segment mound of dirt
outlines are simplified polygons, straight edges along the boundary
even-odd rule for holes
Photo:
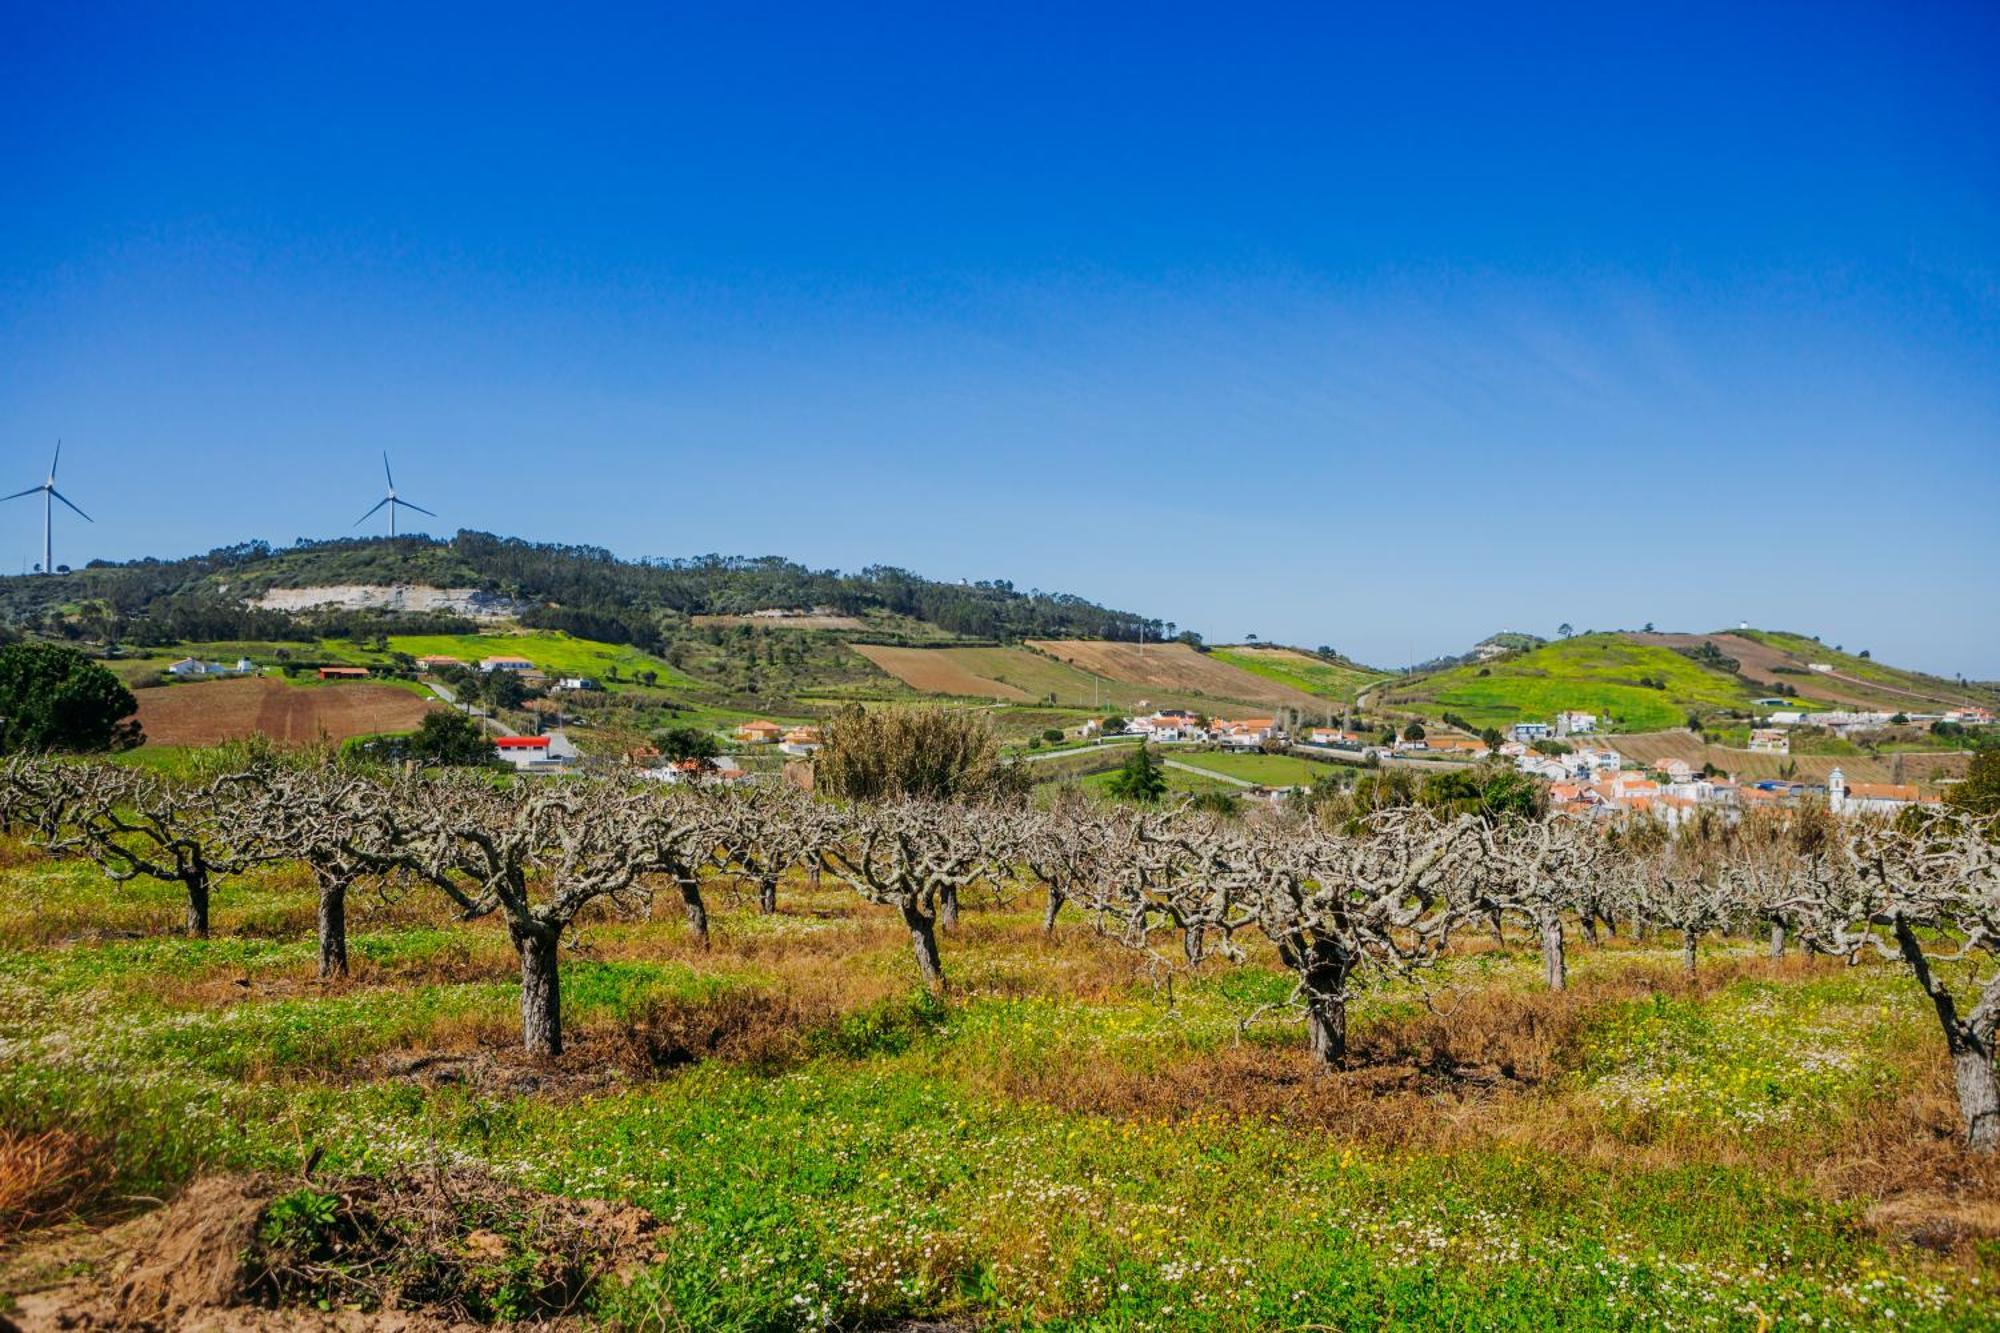
[[[271,1329],[367,1330],[371,1333],[432,1333],[522,1319],[553,1322],[583,1313],[602,1280],[630,1271],[657,1257],[661,1226],[651,1214],[630,1205],[567,1198],[512,1185],[474,1168],[456,1168],[305,1183],[263,1175],[233,1175],[198,1180],[162,1210],[119,1228],[114,1253],[93,1279],[19,1296],[16,1323],[21,1330],[211,1330],[218,1333]]]

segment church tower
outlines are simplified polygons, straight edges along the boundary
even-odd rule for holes
[[[1837,767],[1828,775],[1828,786],[1829,808],[1835,814],[1845,813],[1847,790],[1846,780],[1843,771]]]

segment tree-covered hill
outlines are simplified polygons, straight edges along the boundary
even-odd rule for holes
[[[857,573],[813,569],[782,558],[709,556],[625,561],[598,547],[530,542],[464,530],[451,538],[405,537],[302,542],[285,549],[249,542],[182,559],[95,563],[62,576],[0,577],[0,621],[18,629],[71,627],[94,638],[111,637],[139,644],[236,639],[304,639],[361,632],[451,632],[470,628],[458,615],[328,608],[301,614],[261,609],[249,603],[271,589],[374,585],[414,585],[473,589],[517,602],[522,623],[658,651],[672,627],[694,616],[824,608],[844,616],[887,615],[924,623],[948,634],[985,639],[1081,636],[1118,639],[1159,636],[1162,624],[1067,594],[1017,590],[1010,582],[944,583],[898,568],[874,565]]]

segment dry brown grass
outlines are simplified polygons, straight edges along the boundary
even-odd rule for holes
[[[19,1231],[73,1214],[99,1192],[104,1182],[104,1155],[81,1137],[56,1128],[31,1134],[0,1127],[0,1247]]]

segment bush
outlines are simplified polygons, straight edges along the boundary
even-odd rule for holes
[[[477,720],[454,709],[439,709],[426,714],[416,732],[409,739],[405,754],[419,763],[442,766],[482,766],[495,762],[494,746]]]
[[[823,745],[815,757],[815,788],[832,796],[857,800],[917,799],[1018,801],[1025,799],[1032,778],[1023,766],[1002,761],[996,736],[984,714],[936,706],[868,712],[856,704],[837,714],[825,728]]]

